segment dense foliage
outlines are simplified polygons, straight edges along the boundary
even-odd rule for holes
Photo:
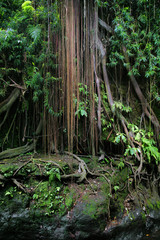
[[[153,159],[157,165],[160,159],[159,147],[160,113],[159,109],[160,99],[159,89],[160,85],[160,39],[159,32],[160,16],[159,1],[143,0],[132,1],[126,0],[102,1],[98,0],[94,1],[53,1],[35,0],[31,1],[15,0],[9,1],[3,0],[0,4],[0,99],[0,146],[1,150],[34,143],[29,150],[40,149],[47,153],[68,149],[77,153],[98,154],[102,148],[106,154],[124,153],[124,157],[131,156],[141,162],[142,159],[151,163]]]

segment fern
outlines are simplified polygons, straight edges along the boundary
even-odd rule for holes
[[[32,26],[31,25],[28,27],[28,31],[31,37],[35,43],[38,43],[40,39],[41,35],[41,29],[40,25]]]

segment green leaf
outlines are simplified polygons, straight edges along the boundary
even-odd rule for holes
[[[136,154],[136,149],[134,148],[130,148],[130,153],[132,156]]]
[[[118,165],[119,170],[120,169],[123,169],[124,167],[124,163],[121,161]]]
[[[33,197],[33,199],[37,200],[39,198],[38,194],[34,194]]]
[[[80,112],[81,116],[83,116],[87,117],[87,112],[83,109],[81,109]]]
[[[60,181],[61,181],[61,177],[60,173],[56,173],[56,178]]]
[[[119,190],[119,186],[115,186],[113,187],[116,193],[117,190]]]
[[[137,141],[140,141],[141,137],[141,134],[138,132],[135,137],[136,142]]]
[[[116,136],[114,141],[116,142],[114,143],[119,143],[120,141],[120,135]]]
[[[30,26],[28,27],[28,31],[32,38],[35,43],[37,43],[40,39],[41,33],[41,29],[40,25],[35,25],[37,26]]]

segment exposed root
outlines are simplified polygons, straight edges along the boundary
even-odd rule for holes
[[[28,160],[30,161],[26,162],[21,166],[17,169],[13,175],[14,176],[25,166],[31,162],[32,162],[32,160]]]
[[[12,178],[13,183],[24,192],[27,193],[29,193],[27,189],[23,186],[23,184],[19,182],[14,178]]]
[[[78,181],[80,183],[84,181],[82,180],[87,180],[87,171],[90,175],[91,173],[88,168],[85,162],[77,156],[74,154],[70,152],[63,152],[67,155],[74,157],[79,163],[79,168],[77,173],[75,173],[67,175],[63,175],[62,178],[67,178],[74,177],[79,178]]]
[[[135,172],[135,178],[138,176],[140,179],[141,170],[142,172],[143,162],[142,154],[141,152],[140,164],[138,168]]]
[[[41,162],[47,163],[51,163],[53,165],[57,167],[64,173],[64,171],[62,167],[57,163],[54,161],[48,161],[40,159],[35,159]]]
[[[95,173],[91,172],[88,168],[86,163],[84,161],[74,154],[69,152],[63,152],[66,154],[75,158],[79,163],[79,169],[81,169],[81,173],[76,173],[68,175],[65,175],[61,177],[63,178],[74,177],[78,177],[79,179],[78,181],[79,183],[83,181],[84,180],[85,180],[90,184],[88,180],[87,179],[87,173],[91,175],[91,176],[102,177],[108,182],[109,186],[109,192],[111,197],[112,195],[112,188],[110,180],[103,174]],[[109,197],[108,212],[108,218],[110,218],[110,199]],[[94,193],[94,190],[93,191]]]

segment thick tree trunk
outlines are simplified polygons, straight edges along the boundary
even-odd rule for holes
[[[4,117],[3,118],[3,119],[0,124],[0,129],[1,129],[7,118],[9,114],[10,109],[14,103],[20,95],[20,90],[19,88],[15,88],[12,92],[8,98],[1,103],[0,104],[0,115],[5,112],[6,112]]]
[[[4,112],[9,110],[7,109],[10,109],[13,104],[17,99],[20,95],[20,89],[16,88],[12,91],[12,92],[8,98],[1,103],[0,104],[0,115]]]
[[[27,144],[23,146],[17,148],[9,149],[6,150],[0,153],[0,160],[3,159],[12,158],[18,156],[22,154],[24,154],[33,150],[34,150],[35,146],[35,144],[33,143],[29,145]]]

